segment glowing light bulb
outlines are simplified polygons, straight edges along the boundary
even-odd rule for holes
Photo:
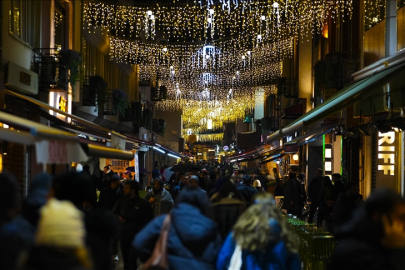
[[[264,21],[266,18],[263,14],[261,17],[262,18],[260,19]]]
[[[279,3],[278,2],[274,2],[273,5],[274,8],[278,8],[279,7]]]
[[[152,11],[150,10],[149,10],[145,13],[149,16],[151,16],[152,15]]]
[[[211,23],[213,21],[211,20],[213,19],[209,18],[207,19],[208,23]]]
[[[209,11],[210,15],[214,14],[214,9],[209,9]]]
[[[152,15],[150,17],[151,20],[154,20],[156,18],[154,17],[156,16]]]
[[[167,52],[168,48],[167,50],[167,47],[165,47],[161,50],[163,50],[163,52]]]

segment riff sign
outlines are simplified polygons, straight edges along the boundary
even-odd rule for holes
[[[395,175],[395,138],[396,134],[394,130],[390,132],[384,133],[379,132],[378,137],[379,135],[378,142],[378,171],[383,171],[384,175]]]

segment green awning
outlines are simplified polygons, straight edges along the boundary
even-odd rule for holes
[[[341,90],[323,103],[294,121],[285,127],[272,134],[267,138],[267,142],[270,143],[285,136],[304,130],[307,126],[316,122],[334,113],[336,113],[374,94],[374,89],[381,87],[392,80],[401,76],[405,76],[405,63],[402,63],[384,68],[381,70],[368,77],[352,83]]]

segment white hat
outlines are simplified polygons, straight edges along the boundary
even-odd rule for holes
[[[83,218],[83,213],[79,210],[69,201],[60,201],[51,197],[47,202],[40,210],[41,215],[38,223],[38,227],[36,235],[36,240],[37,244],[42,245],[62,247],[73,248],[86,246],[84,242],[85,234],[85,230]]]

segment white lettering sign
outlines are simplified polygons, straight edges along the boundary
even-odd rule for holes
[[[378,165],[378,169],[379,171],[383,171],[384,175],[394,175],[395,173],[395,146],[393,145],[395,142],[395,132],[393,131],[391,132],[383,133],[379,132],[378,149],[378,159],[381,159],[383,164],[382,165]],[[385,144],[384,146],[381,144]],[[392,145],[394,146],[389,146]]]

